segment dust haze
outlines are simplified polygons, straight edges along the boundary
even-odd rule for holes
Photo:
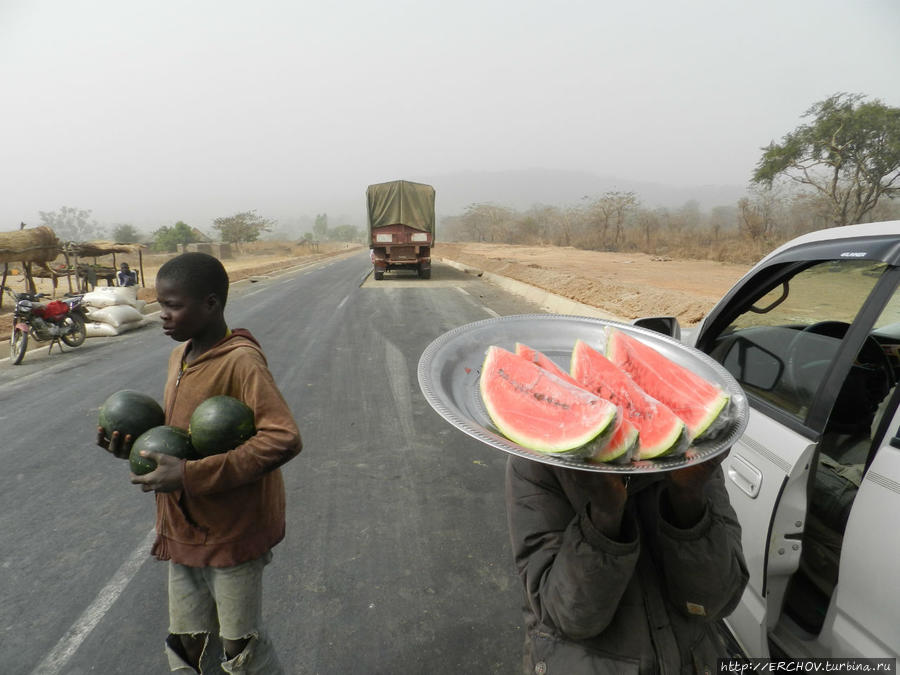
[[[686,3],[526,2],[344,2],[320,3],[211,1],[7,0],[0,5],[0,81],[3,100],[0,231],[40,224],[38,212],[67,206],[90,210],[100,227],[128,223],[145,232],[180,221],[208,231],[214,218],[253,209],[292,235],[309,230],[316,214],[327,213],[330,224],[364,225],[366,185],[401,178],[435,185],[438,216],[455,215],[472,202],[493,201],[524,209],[534,203],[564,204],[613,189],[635,190],[646,204],[675,205],[694,198],[707,207],[734,203],[745,188],[762,147],[796,127],[811,104],[841,90],[900,105],[900,6],[892,0],[806,0],[745,3],[698,0]]]

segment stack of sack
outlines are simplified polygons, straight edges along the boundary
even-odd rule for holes
[[[108,336],[114,336],[142,326],[146,321],[142,311],[146,301],[137,299],[137,287],[98,287],[83,296],[83,301],[89,322],[86,327],[87,337]]]

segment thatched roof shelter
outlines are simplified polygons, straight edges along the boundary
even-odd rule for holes
[[[65,247],[67,254],[79,257],[96,257],[118,253],[139,253],[144,246],[140,244],[120,243],[105,241],[95,241],[91,242],[68,242]]]
[[[33,228],[28,228],[7,232],[0,232],[0,263],[37,263],[44,264],[54,260],[60,254],[62,247],[53,230],[46,226],[40,226]]]

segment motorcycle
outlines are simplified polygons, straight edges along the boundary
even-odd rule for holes
[[[79,347],[86,340],[86,312],[82,304],[83,294],[66,294],[62,300],[53,300],[42,304],[41,299],[49,296],[45,293],[18,293],[7,287],[3,287],[15,304],[13,318],[12,334],[10,340],[10,357],[13,365],[22,363],[30,336],[37,342],[51,341],[50,348],[61,341],[71,347]]]

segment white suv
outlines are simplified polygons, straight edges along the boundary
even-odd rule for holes
[[[742,602],[726,622],[747,655],[758,657],[895,657],[900,655],[900,534],[900,410],[900,284],[900,220],[822,230],[795,239],[766,256],[722,299],[686,341],[709,354],[733,374],[747,392],[751,407],[748,427],[724,463],[730,497],[743,529],[742,540],[750,577]],[[636,324],[680,335],[678,323],[657,317],[637,320]]]

